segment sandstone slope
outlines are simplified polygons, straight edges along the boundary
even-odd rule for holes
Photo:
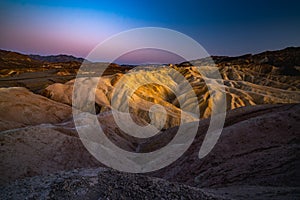
[[[35,125],[45,123],[56,123],[61,122],[70,118],[72,114],[71,107],[61,103],[51,100],[40,95],[35,94],[25,88],[17,87],[13,87],[9,88],[0,88],[0,130],[5,130],[13,128],[26,126],[31,125]]]

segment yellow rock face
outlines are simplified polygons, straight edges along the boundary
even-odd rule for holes
[[[240,107],[250,105],[264,104],[295,103],[300,102],[299,80],[286,76],[267,73],[260,73],[260,68],[248,68],[236,66],[223,66],[218,68],[223,79],[208,79],[211,67],[201,67],[202,75],[196,67],[167,67],[140,69],[135,69],[125,74],[119,74],[101,77],[97,85],[95,93],[95,102],[101,107],[100,112],[109,111],[112,107],[122,112],[128,112],[126,105],[128,104],[130,113],[143,120],[154,125],[160,129],[164,129],[179,125],[181,122],[189,122],[198,120],[200,118],[206,118],[211,115],[213,103],[213,97],[218,99],[218,95],[213,94],[220,85],[225,89],[226,93],[227,110],[231,110]],[[45,89],[46,93],[51,99],[67,104],[71,105],[74,79],[64,84],[57,83],[49,86]],[[93,78],[80,78],[79,80],[85,91],[89,91]],[[163,106],[166,113],[166,122],[162,123],[165,114],[157,109],[154,111],[150,108],[157,104]],[[196,116],[190,113],[197,107],[200,109],[200,116]],[[93,98],[83,98],[85,104],[89,106]],[[82,97],[89,97],[86,93]],[[179,102],[182,102],[181,106]]]

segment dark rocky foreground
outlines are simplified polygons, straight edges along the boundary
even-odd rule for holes
[[[185,199],[209,200],[220,199],[224,199],[211,194],[207,193],[200,189],[176,183],[171,183],[163,179],[153,178],[135,174],[130,174],[122,173],[103,168],[97,168],[95,169],[90,169],[74,170],[66,172],[62,172],[49,175],[23,179],[1,188],[1,195],[3,199],[57,199],[61,200],[68,199],[127,199],[164,199],[168,200]]]

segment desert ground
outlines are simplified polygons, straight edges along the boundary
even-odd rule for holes
[[[300,198],[299,162],[300,110],[300,47],[290,47],[279,51],[268,51],[253,55],[249,54],[237,57],[214,56],[210,59],[202,59],[176,64],[167,64],[155,67],[122,65],[103,63],[95,63],[70,56],[34,56],[0,50],[0,148],[1,172],[0,181],[1,199],[296,199]],[[83,144],[76,129],[76,124],[87,124],[84,115],[74,118],[71,112],[75,109],[96,116],[108,138],[116,145],[127,151],[138,153],[152,152],[168,144],[176,134],[181,124],[197,124],[198,128],[196,136],[191,145],[180,158],[166,167],[156,171],[139,174],[120,172],[110,168],[93,157]],[[224,91],[226,116],[221,136],[211,152],[202,159],[198,159],[198,153],[210,123],[215,101],[219,96],[211,91],[219,84]],[[129,135],[120,129],[114,118],[112,108],[126,113],[126,101],[133,121],[142,126],[150,124],[160,130],[158,134],[149,138],[137,138]],[[82,99],[80,108],[73,105],[74,82],[79,81],[83,92],[88,95],[93,76],[99,78],[95,88],[95,99]],[[151,111],[152,106],[157,104],[165,107],[165,113]],[[221,79],[210,78],[211,69],[218,70]],[[140,85],[131,95],[123,85],[122,81],[130,88]],[[84,64],[93,70],[88,72],[80,67]],[[199,108],[199,117],[189,112]],[[99,71],[107,66],[100,78]],[[205,72],[200,74],[198,68]],[[113,96],[117,88],[118,94]],[[125,125],[131,123],[124,121]],[[192,93],[196,95],[193,99]]]

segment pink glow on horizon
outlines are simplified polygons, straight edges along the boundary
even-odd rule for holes
[[[121,56],[113,62],[123,64],[163,64],[176,63],[180,63],[186,61],[185,59],[180,56],[168,51],[157,49],[145,48],[147,49],[140,49],[129,52]]]

